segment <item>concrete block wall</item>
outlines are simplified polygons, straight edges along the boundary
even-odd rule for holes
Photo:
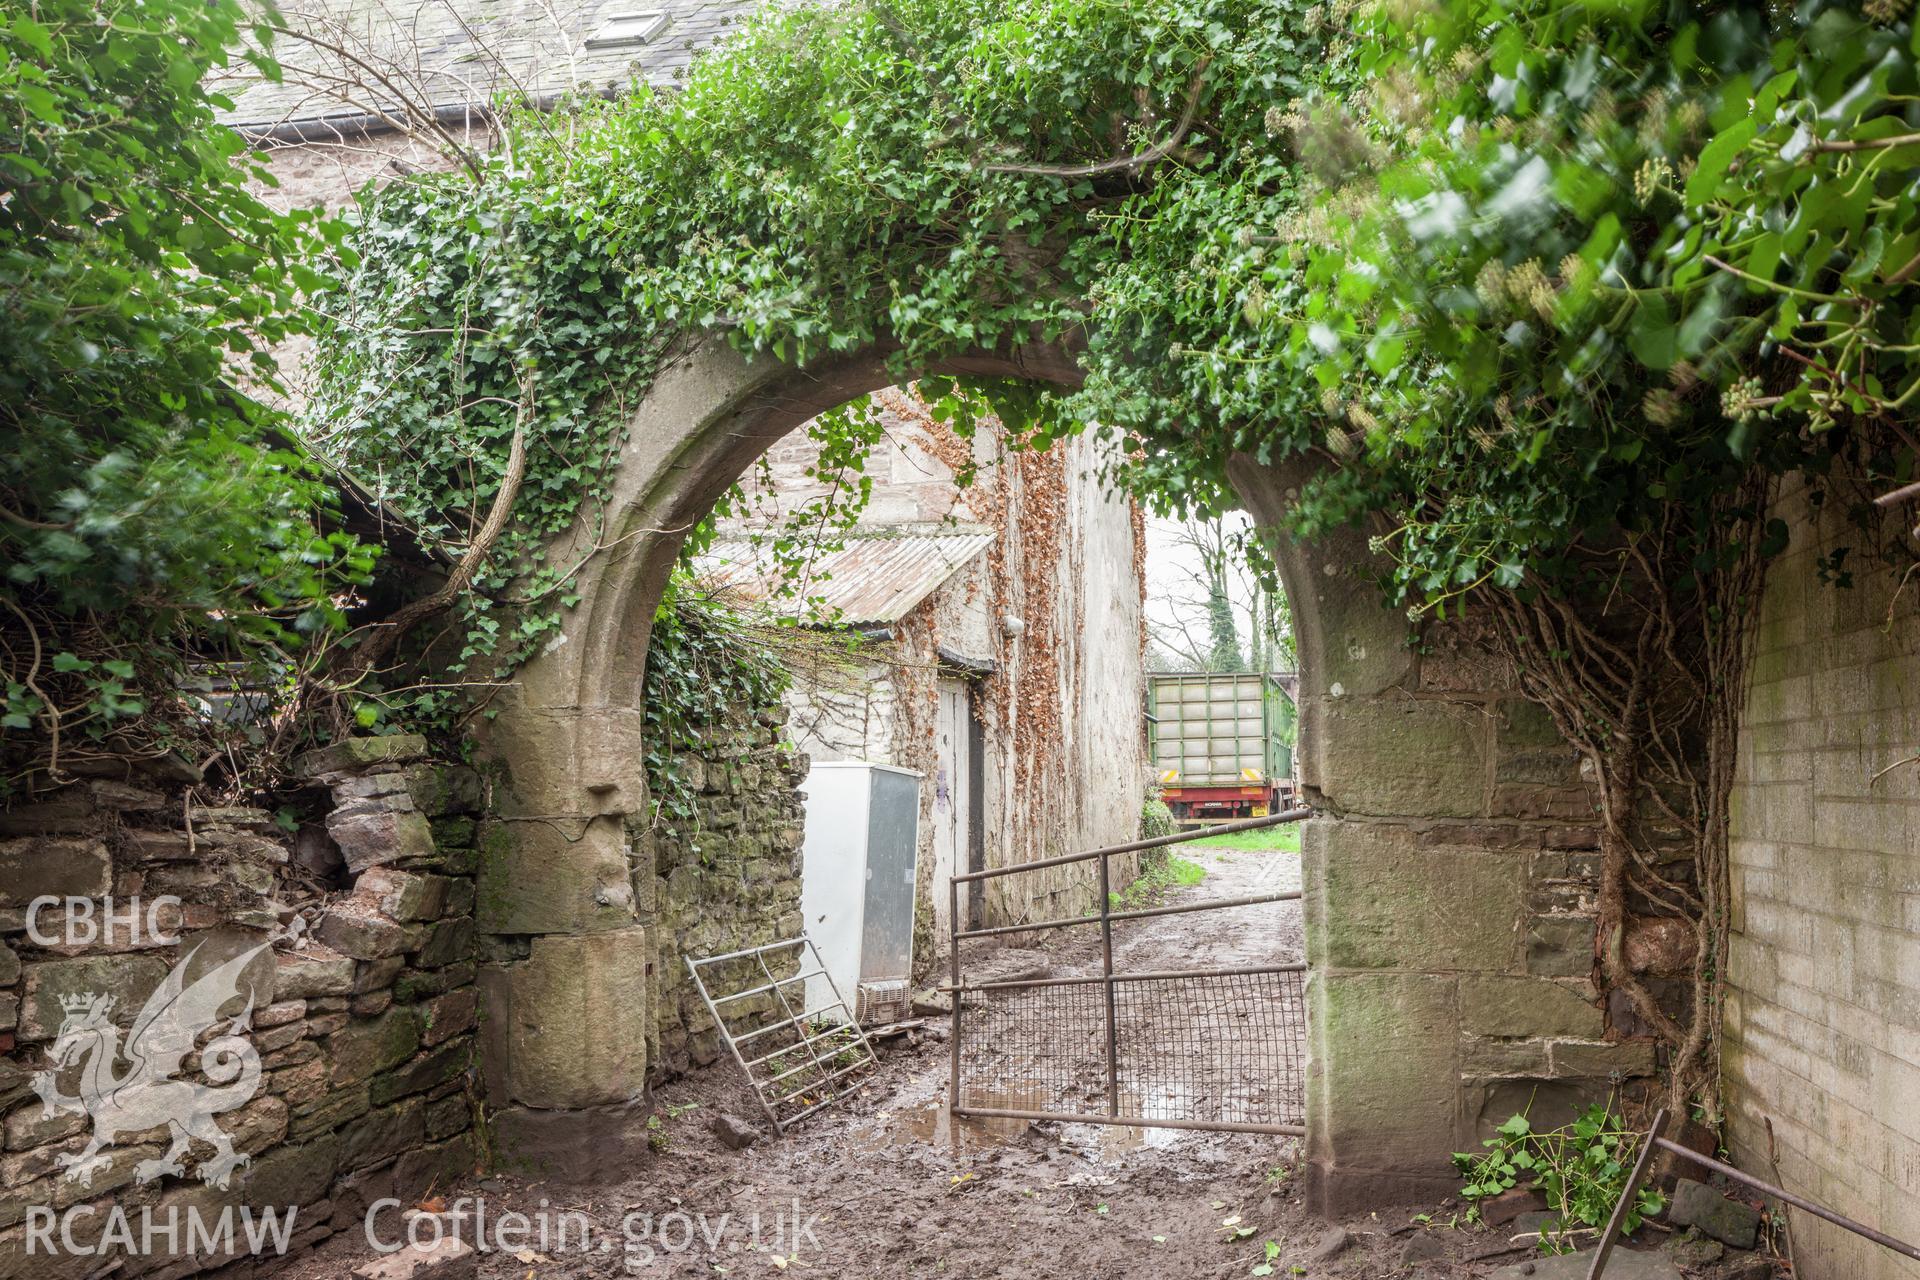
[[[1733,924],[1723,1066],[1731,1148],[1742,1167],[1772,1178],[1767,1126],[1771,1122],[1780,1184],[1908,1241],[1920,1241],[1920,766],[1898,763],[1920,752],[1920,590],[1874,557],[1864,533],[1845,518],[1843,494],[1816,506],[1812,489],[1796,481],[1778,500],[1794,541],[1771,571],[1761,612],[1732,813]],[[1920,1266],[1801,1213],[1791,1221],[1801,1274],[1808,1279],[1889,1280],[1920,1276]],[[1848,571],[1850,588],[1826,580]]]
[[[87,780],[25,799],[0,812],[0,1267],[0,1278],[114,1275],[171,1279],[215,1271],[224,1280],[249,1280],[338,1231],[359,1232],[371,1204],[390,1195],[409,1199],[474,1167],[476,1152],[468,1084],[477,1008],[471,957],[475,813],[482,791],[473,771],[432,763],[418,737],[352,740],[308,755],[298,764],[309,790],[291,798],[313,819],[293,833],[264,808],[207,808],[187,803],[179,780]],[[81,1005],[102,994],[115,998],[103,1017],[123,1034],[175,968],[186,985],[255,951],[234,978],[222,1021],[251,1009],[239,1033],[258,1062],[258,1083],[238,1106],[213,1117],[243,1161],[221,1183],[201,1178],[216,1149],[196,1141],[177,1172],[157,1172],[169,1142],[165,1127],[114,1135],[89,1183],[69,1178],[63,1162],[106,1133],[90,1111],[44,1109],[34,1084]],[[285,1248],[195,1247],[185,1232],[189,1214],[212,1226],[230,1205],[292,1217]],[[142,902],[141,928],[125,923],[100,936],[66,926],[70,918],[100,917],[111,904],[121,911]],[[32,1214],[48,1210],[73,1217],[73,1240],[28,1240]],[[59,1097],[85,1096],[79,1077],[99,1051],[91,1048],[54,1074]],[[219,1082],[198,1054],[189,1054],[174,1079]],[[140,1224],[152,1217],[182,1223],[178,1235],[141,1237]],[[116,1239],[109,1214],[115,1208],[133,1216],[133,1236]],[[35,901],[75,899],[51,910]]]

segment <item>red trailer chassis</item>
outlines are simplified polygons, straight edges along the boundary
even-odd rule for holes
[[[1283,809],[1283,788],[1279,783],[1274,784],[1196,787],[1163,787],[1161,795],[1177,822],[1208,823],[1263,816]]]

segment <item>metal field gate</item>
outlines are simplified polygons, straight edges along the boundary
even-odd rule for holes
[[[949,887],[952,1010],[950,1104],[955,1115],[1295,1135],[1304,1135],[1305,964],[1301,962],[1120,973],[1114,966],[1114,934],[1139,920],[1299,899],[1298,889],[1129,910],[1115,909],[1110,864],[1113,857],[1221,834],[1279,825],[1312,816],[1308,809],[1291,809],[1277,815],[952,877]],[[960,928],[963,885],[1096,861],[1099,911],[1081,916],[991,927]],[[970,978],[963,944],[980,938],[1097,929],[1099,953],[1075,972],[1037,977]]]
[[[851,1093],[877,1061],[872,1045],[808,935],[711,957],[685,957],[688,970],[719,1032],[777,1132],[784,1133],[791,1125]]]

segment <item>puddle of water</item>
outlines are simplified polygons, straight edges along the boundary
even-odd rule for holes
[[[1023,1139],[1033,1122],[1013,1117],[951,1116],[944,1100],[939,1098],[875,1116],[875,1121],[852,1132],[852,1138],[863,1150],[883,1150],[915,1142],[975,1151],[1015,1145]],[[1186,1130],[1067,1122],[1060,1129],[1060,1144],[1093,1156],[1115,1158],[1142,1151],[1166,1149],[1195,1134]],[[1186,1090],[1161,1085],[1144,1096],[1130,1090],[1125,1092],[1124,1105],[1130,1114],[1149,1116],[1179,1116],[1191,1101]],[[969,1096],[979,1105],[1014,1110],[1048,1110],[1057,1102],[1047,1090],[1032,1087],[1009,1090],[970,1091]]]
[[[1012,1145],[1019,1142],[1029,1128],[1029,1121],[1014,1118],[963,1116],[956,1118],[949,1114],[944,1100],[935,1100],[878,1115],[875,1122],[852,1133],[853,1140],[865,1150],[883,1150],[916,1142],[942,1146],[952,1143],[961,1150],[981,1150]],[[1015,1109],[1027,1109],[1028,1103],[1009,1101],[990,1104]]]

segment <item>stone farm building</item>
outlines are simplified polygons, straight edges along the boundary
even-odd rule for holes
[[[842,645],[820,645],[820,659],[799,669],[785,707],[793,742],[816,761],[865,761],[907,767],[922,775],[919,880],[921,963],[945,948],[949,909],[944,880],[953,872],[1008,865],[1134,838],[1144,787],[1142,616],[1143,550],[1135,505],[1102,485],[1102,443],[1087,435],[1039,452],[1004,450],[990,431],[963,442],[912,394],[890,389],[877,397],[886,430],[865,461],[873,492],[854,530],[808,557],[793,577],[794,599],[786,608],[864,642],[851,662]],[[721,593],[751,600],[768,595],[770,531],[830,497],[834,478],[813,475],[820,449],[803,429],[772,447],[762,468],[745,481],[745,501],[701,562],[701,571]],[[961,903],[963,917],[994,916],[993,923],[1078,912],[1084,900]],[[971,460],[978,480],[963,488],[955,473]],[[1065,877],[1046,891],[1072,894],[1085,886]]]

